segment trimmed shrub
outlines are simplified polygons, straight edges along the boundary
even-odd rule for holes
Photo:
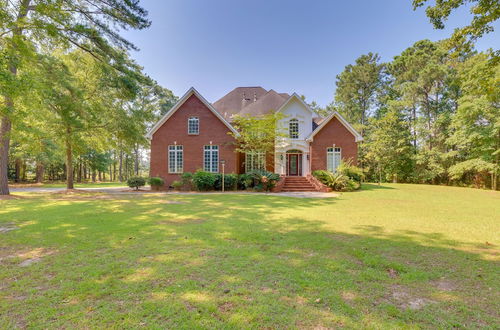
[[[216,174],[199,170],[193,174],[193,183],[196,188],[201,191],[206,191],[214,189],[214,185],[216,180]]]
[[[182,185],[181,189],[183,190],[187,190],[188,191],[193,190],[193,173],[189,172],[185,172],[181,174],[181,181]]]
[[[175,180],[177,181],[173,181],[171,185],[172,185],[172,187],[176,190],[181,190],[183,186],[183,183],[181,181]]]
[[[279,174],[274,173],[263,170],[254,170],[247,173],[253,180],[253,188],[258,191],[269,191],[273,189],[280,178]]]
[[[153,177],[148,179],[149,183],[154,190],[159,190],[165,183],[163,179],[159,177]]]
[[[146,181],[144,178],[140,177],[132,177],[127,180],[127,184],[130,188],[134,188],[137,190],[141,187],[145,186],[146,182]]]
[[[236,174],[225,174],[224,177],[224,186],[225,190],[235,190],[236,188],[238,178]],[[214,186],[216,190],[222,190],[222,173],[217,173],[219,174],[215,174],[216,178]]]

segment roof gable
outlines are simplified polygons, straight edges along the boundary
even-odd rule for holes
[[[355,137],[355,142],[359,142],[363,140],[363,138],[345,119],[336,111],[332,113],[327,117],[323,120],[322,120],[320,125],[312,132],[310,134],[305,140],[309,142],[313,141],[314,136],[331,121],[334,117],[338,119],[341,124]]]
[[[151,129],[146,135],[146,138],[151,139],[156,131],[189,99],[189,97],[193,95],[199,99],[218,119],[230,129],[233,133],[238,134],[235,128],[231,126],[229,122],[227,122],[224,118],[194,87],[191,87],[179,100]]]
[[[286,102],[281,105],[281,106],[277,111],[277,112],[281,112],[292,100],[296,100],[301,104],[309,111],[314,115],[318,116],[317,115],[309,106],[308,104],[304,102],[304,101],[298,94],[294,93],[286,100]]]

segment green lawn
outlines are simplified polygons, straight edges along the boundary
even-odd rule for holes
[[[299,199],[269,195],[234,194],[182,195],[145,194],[112,196],[100,194],[24,194],[21,198],[0,201],[0,227],[18,229],[0,233],[0,327],[71,328],[302,328],[340,327],[355,328],[499,328],[500,292],[499,270],[500,192],[437,186],[388,184],[383,186],[367,185],[362,191],[344,194],[334,199]]]

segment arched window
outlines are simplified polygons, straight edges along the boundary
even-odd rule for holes
[[[292,139],[298,139],[299,137],[299,123],[297,119],[291,119],[289,122],[289,137]]]

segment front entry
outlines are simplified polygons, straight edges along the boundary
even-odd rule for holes
[[[286,175],[289,176],[301,176],[302,174],[302,152],[299,150],[291,150],[286,153]]]

